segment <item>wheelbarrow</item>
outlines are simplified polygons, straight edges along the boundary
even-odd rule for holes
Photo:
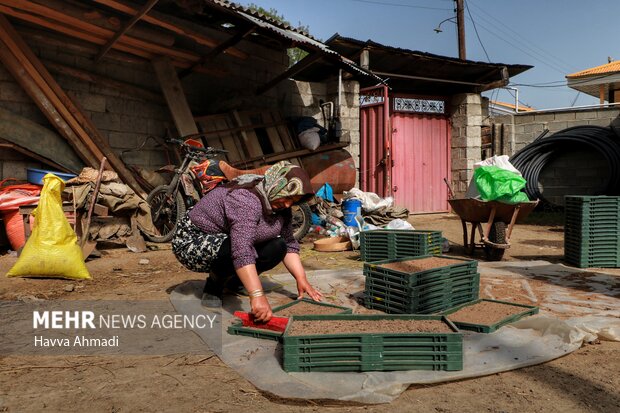
[[[495,201],[484,201],[471,198],[466,199],[452,199],[448,201],[454,211],[461,219],[463,230],[463,243],[466,254],[473,255],[476,247],[483,247],[486,257],[490,261],[500,261],[506,249],[510,247],[510,237],[515,224],[523,221],[534,209],[538,204],[539,200],[512,204],[508,204]],[[481,243],[475,243],[476,230],[481,235]],[[469,241],[468,238],[468,222],[472,227]],[[483,230],[483,223],[486,223]]]

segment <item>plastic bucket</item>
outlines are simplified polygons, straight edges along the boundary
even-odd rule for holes
[[[343,201],[342,206],[342,211],[344,215],[343,219],[344,225],[356,227],[357,225],[355,218],[357,215],[361,215],[361,210],[362,204],[361,200],[352,198],[351,199],[347,199]]]

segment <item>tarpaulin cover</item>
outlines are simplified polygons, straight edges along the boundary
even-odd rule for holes
[[[620,340],[620,319],[603,314],[564,320],[551,316],[541,307],[541,315],[524,319],[510,326],[506,326],[491,334],[465,332],[463,344],[464,358],[464,370],[455,372],[433,371],[371,372],[359,373],[286,373],[281,366],[282,348],[276,342],[226,334],[225,330],[233,319],[231,313],[236,310],[249,311],[248,299],[244,297],[225,297],[220,320],[223,333],[205,329],[196,331],[209,347],[229,366],[262,390],[286,398],[347,400],[366,403],[387,403],[394,399],[411,384],[434,383],[481,376],[538,364],[563,356],[579,348],[583,342],[601,338]],[[323,291],[328,302],[353,307],[355,313],[361,310],[354,298],[363,290],[364,279],[361,270],[325,270],[308,272],[311,283]],[[191,281],[177,287],[171,295],[171,302],[179,313],[189,314],[201,310],[200,298],[203,285],[203,281]],[[271,292],[267,295],[272,305],[281,304],[295,296],[295,283],[289,275],[275,275],[263,280],[264,287]],[[487,279],[485,283],[494,283],[496,268],[484,268],[485,262],[480,270]],[[521,282],[527,277],[509,268],[503,271],[506,279],[514,278]],[[514,270],[526,268],[535,272],[532,267],[519,262]],[[545,262],[542,268],[554,265]],[[556,292],[563,289],[554,285]]]

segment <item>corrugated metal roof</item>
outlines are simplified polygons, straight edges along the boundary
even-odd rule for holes
[[[239,4],[225,0],[203,0],[207,3],[213,3],[218,5],[221,7],[237,12],[241,12],[247,15],[250,15],[259,19],[267,22],[276,27],[289,31],[295,32],[301,34],[305,37],[317,41],[314,37],[308,33],[298,28],[289,25],[277,20],[272,17],[259,12]]]
[[[307,33],[299,29],[283,23],[270,17],[235,3],[224,0],[204,0],[205,3],[212,6],[215,5],[228,10],[241,17],[260,28],[276,34],[278,36],[293,42],[297,45],[304,44],[322,53],[334,61],[344,69],[355,74],[364,76],[372,79],[377,83],[384,83],[383,79],[369,71],[363,69],[349,59],[332,49],[324,43],[316,39]]]
[[[502,82],[509,77],[514,76],[532,67],[527,65],[479,62],[437,55],[429,53],[388,46],[369,40],[365,41],[344,37],[336,34],[325,42],[330,48],[351,59],[357,59],[365,48],[369,53],[369,71],[388,78],[387,84],[396,92],[423,95],[451,95],[459,93],[479,92],[495,86],[498,82]],[[360,81],[362,87],[372,86],[366,82]]]
[[[620,61],[614,61],[609,63],[598,66],[580,71],[566,76],[567,79],[573,79],[586,77],[593,76],[597,76],[611,74],[620,72]]]

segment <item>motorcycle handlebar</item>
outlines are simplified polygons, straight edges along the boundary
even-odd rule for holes
[[[228,150],[219,149],[211,147],[206,147],[206,148],[190,145],[181,140],[171,138],[166,141],[170,143],[176,144],[184,148],[190,152],[200,152],[211,155],[228,153]]]

